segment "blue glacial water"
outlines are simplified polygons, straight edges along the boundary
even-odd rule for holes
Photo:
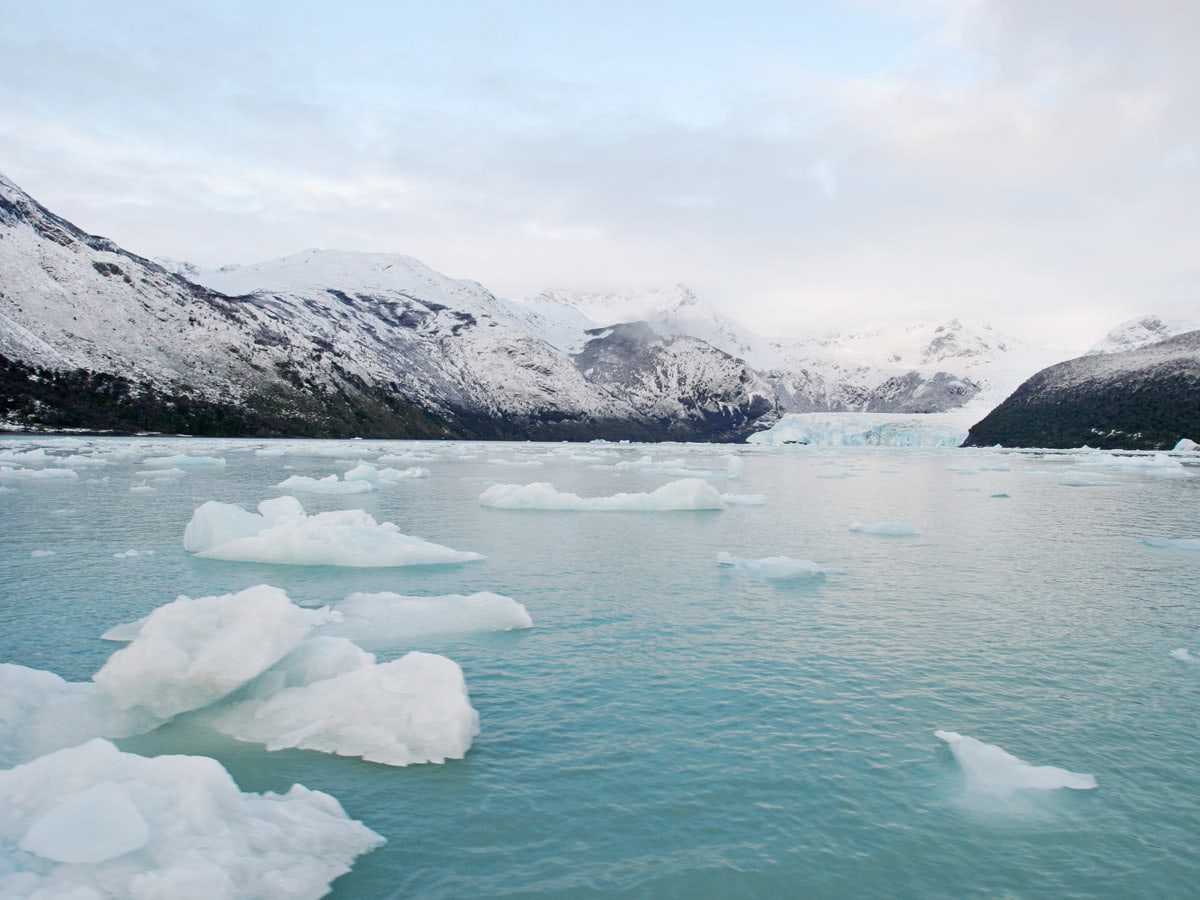
[[[1200,537],[1200,479],[1109,457],[1000,451],[616,445],[452,444],[292,442],[288,455],[258,455],[270,442],[16,437],[0,440],[0,453],[45,446],[52,455],[99,452],[109,463],[78,470],[76,482],[9,478],[0,498],[0,659],[86,681],[115,649],[98,635],[182,595],[197,597],[271,583],[305,604],[335,601],[359,590],[431,595],[490,590],[524,603],[535,623],[531,630],[431,638],[401,647],[358,642],[385,661],[414,648],[445,654],[462,666],[482,730],[463,760],[395,768],[303,750],[276,753],[182,724],[118,743],[134,753],[200,753],[218,758],[245,791],[283,791],[294,782],[323,791],[388,840],[333,885],[336,898],[485,897],[1193,897],[1200,885],[1200,663],[1170,656],[1184,646],[1200,657],[1200,551],[1143,544],[1144,539]],[[431,475],[345,498],[297,493],[308,511],[359,507],[411,534],[488,557],[469,565],[369,570],[226,563],[188,556],[180,541],[191,512],[206,499],[256,506],[287,476],[343,473],[355,459],[412,451]],[[721,493],[762,494],[766,503],[704,512],[550,512],[483,509],[478,497],[490,483],[544,481],[587,497],[653,489],[680,476],[669,467],[617,466],[647,457],[705,471]],[[972,791],[936,728],[968,734],[1033,763],[1096,775],[1097,790],[1018,791],[1008,797]],[[760,581],[715,564],[719,553],[814,560],[828,570],[824,580]],[[175,453],[221,456],[227,465],[156,480],[144,474],[143,457]],[[850,530],[854,522],[904,522],[920,533],[900,538]],[[724,477],[731,453],[744,463],[743,478]]]

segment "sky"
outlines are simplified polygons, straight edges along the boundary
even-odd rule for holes
[[[1039,343],[1082,350],[1120,322],[1141,314],[1200,310],[1200,4],[1190,0],[687,0],[449,0],[415,3],[404,0],[0,0],[0,170],[54,212],[145,257],[173,257],[207,267],[272,259],[312,248],[396,252],[514,299],[555,288],[622,292],[685,283],[702,299],[762,334],[795,336],[956,317]]]

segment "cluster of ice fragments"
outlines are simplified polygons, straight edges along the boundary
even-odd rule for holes
[[[0,896],[40,898],[218,898],[251,897],[283,900],[323,897],[333,880],[348,871],[354,859],[385,841],[362,823],[349,819],[334,797],[296,784],[284,795],[243,793],[217,761],[201,756],[168,755],[150,758],[122,752],[105,739],[94,739],[0,772]]]
[[[319,477],[295,475],[289,477],[276,486],[283,490],[296,490],[322,494],[341,495],[373,492],[381,484],[395,484],[406,480],[429,477],[429,471],[425,468],[413,466],[401,470],[391,467],[380,468],[364,462],[345,472],[341,479],[335,474]]]
[[[444,656],[415,651],[383,663],[348,639],[369,632],[373,640],[395,644],[420,634],[524,628],[533,623],[522,605],[496,594],[420,598],[389,594],[353,594],[335,608],[303,609],[278,588],[262,585],[233,594],[198,598],[179,597],[139,621],[112,628],[103,637],[126,642],[86,683],[70,683],[51,673],[0,663],[0,765],[12,767],[0,772],[0,896],[259,897],[319,897],[356,857],[384,841],[366,826],[349,819],[333,797],[295,785],[284,795],[241,793],[217,761],[195,756],[142,757],[120,751],[109,741],[147,732],[179,717],[269,749],[302,748],[398,766],[464,757],[480,727],[459,665]]]
[[[514,510],[611,511],[650,511],[722,510],[731,505],[750,505],[765,502],[761,496],[722,494],[701,478],[686,478],[671,482],[650,492],[623,493],[607,496],[585,498],[572,493],[559,491],[551,484],[542,481],[524,485],[510,484],[494,484],[485,489],[480,498],[480,504],[485,507]]]

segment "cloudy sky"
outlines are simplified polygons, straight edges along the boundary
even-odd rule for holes
[[[472,278],[505,297],[529,296],[547,288],[630,289],[685,283],[718,308],[767,334],[794,334],[959,316],[1032,340],[1082,348],[1132,315],[1200,308],[1200,6],[1193,0],[610,0],[421,0],[0,0],[0,170],[52,210],[145,256],[173,256],[208,266],[270,259],[314,247],[406,253],[453,277]]]

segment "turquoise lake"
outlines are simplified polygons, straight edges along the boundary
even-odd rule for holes
[[[0,660],[86,682],[116,649],[99,635],[171,601],[272,584],[306,607],[381,590],[425,597],[490,590],[523,604],[534,621],[531,629],[428,637],[403,646],[357,641],[383,661],[416,649],[444,655],[461,665],[481,729],[464,759],[396,768],[299,749],[271,752],[182,721],[117,744],[136,754],[186,753],[216,757],[245,792],[284,791],[295,782],[327,793],[387,841],[334,883],[332,898],[523,897],[1196,897],[1200,876],[1200,661],[1200,474],[1200,458],[993,450],[685,445],[267,441],[9,436],[0,440],[0,466],[71,466],[77,479],[0,476]],[[361,461],[429,471],[361,495],[294,494],[309,512],[359,508],[409,534],[487,557],[478,563],[376,569],[271,565],[202,559],[183,551],[182,534],[195,508],[212,499],[253,509],[291,475],[339,475]],[[606,511],[500,510],[480,505],[490,484],[544,482],[586,498],[647,491],[697,473],[721,493],[762,498],[715,511]],[[966,734],[1028,762],[1096,776],[1095,790],[980,790],[935,730]],[[774,580],[753,569],[716,565],[720,552],[751,561],[780,556],[816,563],[825,576]],[[179,454],[225,460],[155,475],[145,458]],[[910,526],[910,534],[870,534],[875,524]]]

